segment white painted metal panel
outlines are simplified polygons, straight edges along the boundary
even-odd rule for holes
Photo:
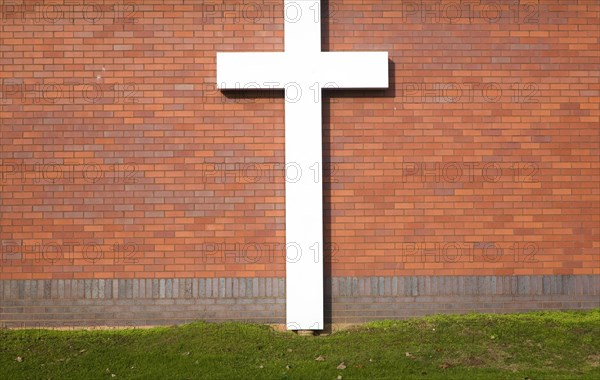
[[[286,72],[284,68],[286,63],[286,57],[284,53],[267,53],[254,52],[250,53],[217,53],[217,85],[219,89],[246,89],[257,88],[261,89],[278,88],[283,88],[283,84],[288,79],[284,76]]]
[[[388,52],[321,52],[320,1],[304,0],[285,0],[285,52],[217,53],[217,84],[220,89],[240,89],[255,88],[262,89],[285,88],[285,145],[286,177],[285,194],[286,216],[286,315],[288,330],[315,330],[324,328],[323,313],[323,208],[322,147],[322,89],[327,87],[342,88],[388,88]]]
[[[388,57],[388,52],[325,52],[320,55],[320,61],[318,74],[320,83],[334,83],[340,88],[386,88],[389,86]]]

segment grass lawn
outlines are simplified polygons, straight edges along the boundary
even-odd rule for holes
[[[290,332],[276,332],[268,326],[238,323],[213,324],[200,322],[182,326],[161,328],[93,331],[0,330],[0,379],[121,379],[125,378],[230,379],[242,378],[309,379],[488,378],[522,379],[577,378],[600,379],[600,309],[586,312],[545,312],[503,315],[474,314],[459,316],[434,316],[404,321],[386,321],[370,323],[324,336],[299,336]]]

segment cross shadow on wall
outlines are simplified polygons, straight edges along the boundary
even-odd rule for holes
[[[333,218],[331,198],[333,189],[332,185],[335,178],[335,173],[333,173],[334,178],[330,178],[334,162],[331,157],[334,137],[331,132],[331,100],[337,98],[395,98],[395,63],[388,58],[389,74],[389,87],[385,89],[364,90],[344,89],[325,89],[323,95],[322,125],[323,153],[323,167],[331,169],[323,173],[324,182],[323,189],[323,223],[324,229],[323,233],[324,257],[324,317],[325,327],[324,332],[331,332],[333,316],[332,270],[336,263],[331,251],[338,247],[333,236],[332,226]],[[330,44],[330,24],[333,20],[328,16],[330,13],[329,0],[322,0],[322,32],[321,36],[322,42],[322,51],[332,51]],[[374,46],[373,51],[383,50]],[[355,126],[360,129],[360,124]]]

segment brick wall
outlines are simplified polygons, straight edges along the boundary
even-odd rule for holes
[[[244,91],[225,94],[215,89],[216,51],[283,51],[283,1],[97,1],[87,2],[5,2],[0,5],[0,215],[2,320],[18,320],[24,309],[14,298],[52,314],[42,301],[10,292],[23,284],[98,281],[207,281],[211,279],[283,279],[285,271],[283,92]],[[600,271],[599,7],[596,1],[532,1],[520,2],[332,0],[323,2],[323,50],[368,50],[389,51],[391,87],[385,91],[327,91],[324,102],[324,135],[326,278],[386,279],[439,276],[590,278],[590,289],[577,288],[561,302],[539,303],[538,307],[598,307],[589,297],[597,294]],[[79,301],[89,299],[82,296],[56,297],[74,314]],[[536,293],[514,293],[502,306],[517,300],[536,300]],[[265,307],[275,322],[283,317],[281,306]],[[259,319],[261,307],[247,305],[240,308]],[[464,300],[466,289],[444,296]],[[379,303],[377,294],[357,293],[355,297],[373,296],[369,302]],[[403,316],[400,306],[383,316]],[[217,308],[217,320],[225,314]]]

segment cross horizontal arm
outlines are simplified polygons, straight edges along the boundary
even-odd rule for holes
[[[317,71],[318,81],[322,87],[343,88],[388,88],[389,84],[388,56],[388,52],[323,52],[318,55]]]
[[[233,52],[231,53],[217,53],[217,85],[219,89],[283,89],[286,80],[285,77],[286,57],[284,52],[255,52],[241,53]]]

